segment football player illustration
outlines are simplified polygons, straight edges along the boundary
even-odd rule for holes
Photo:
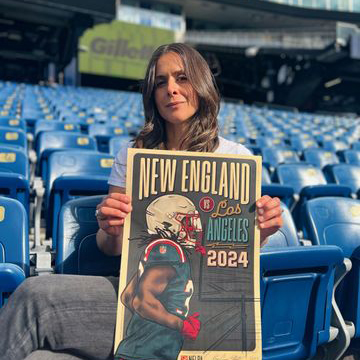
[[[125,335],[116,352],[116,359],[131,360],[135,359],[148,360],[176,360],[180,352],[185,338],[195,340],[199,334],[200,326],[199,313],[190,314],[189,310],[190,300],[194,291],[188,254],[194,249],[204,254],[204,249],[201,245],[202,228],[199,214],[194,205],[187,197],[180,195],[164,195],[151,202],[146,211],[146,218],[148,237],[147,243],[140,259],[137,272],[128,283],[121,296],[121,301],[133,314],[127,327]]]

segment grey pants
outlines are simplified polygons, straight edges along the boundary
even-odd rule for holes
[[[48,275],[28,278],[12,295],[5,306],[0,311],[0,360],[72,360],[79,359],[83,360],[94,359],[102,360],[112,359],[117,300],[118,278],[111,277],[107,278],[103,277],[62,275]]]

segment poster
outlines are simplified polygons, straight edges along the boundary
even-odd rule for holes
[[[116,331],[114,348],[115,359],[168,360],[261,360],[261,337],[259,267],[260,234],[256,224],[256,200],[260,197],[261,185],[261,158],[256,156],[220,155],[222,154],[135,149],[129,149],[128,154],[126,191],[131,196],[133,209],[124,226],[124,237],[121,267]]]

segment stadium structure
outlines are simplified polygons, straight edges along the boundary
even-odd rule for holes
[[[360,2],[356,0],[126,0],[121,1],[109,0],[0,0],[0,308],[23,279],[30,276],[48,276],[52,274],[111,275],[118,273],[120,258],[108,258],[97,249],[95,235],[98,227],[95,215],[96,206],[108,190],[107,181],[115,154],[140,130],[144,119],[139,91],[144,69],[152,51],[158,45],[174,41],[186,42],[200,51],[212,69],[222,96],[219,118],[220,133],[223,137],[241,143],[263,158],[262,193],[278,197],[282,200],[284,226],[270,238],[260,255],[263,360],[318,359],[359,359],[360,317],[359,246],[360,242],[360,95],[357,87],[360,82]]]

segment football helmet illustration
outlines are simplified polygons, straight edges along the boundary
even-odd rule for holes
[[[201,242],[202,234],[202,228],[200,216],[193,202],[186,197],[181,195],[165,195],[156,199],[150,203],[146,211],[146,220],[149,234],[155,234],[159,232],[159,230],[171,233],[177,236],[179,242],[186,247],[194,247]]]

